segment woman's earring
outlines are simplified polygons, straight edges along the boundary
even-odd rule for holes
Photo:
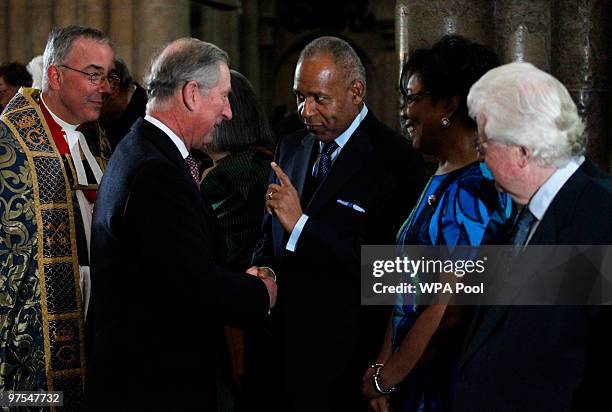
[[[450,127],[451,123],[449,119],[447,117],[443,117],[441,120],[441,124],[443,128],[447,128]]]

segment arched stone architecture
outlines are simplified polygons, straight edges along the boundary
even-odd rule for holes
[[[520,60],[529,61],[555,75],[566,84],[586,121],[589,138],[589,154],[602,166],[612,166],[612,96],[610,89],[612,42],[612,2],[608,0],[387,0],[376,1],[358,0],[297,0],[290,2],[269,0],[0,0],[0,60],[18,60],[26,63],[33,57],[42,53],[48,32],[52,27],[70,24],[90,25],[105,30],[113,39],[117,53],[124,59],[137,79],[141,79],[154,52],[164,44],[179,37],[191,35],[219,45],[230,53],[233,67],[247,76],[255,87],[268,114],[277,105],[290,103],[295,108],[291,91],[294,64],[304,39],[326,34],[339,35],[360,49],[369,73],[368,103],[381,119],[391,127],[398,127],[399,95],[397,81],[401,64],[410,50],[429,44],[444,34],[455,32],[495,47],[504,61]]]

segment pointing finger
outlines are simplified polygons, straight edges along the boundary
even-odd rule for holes
[[[291,182],[288,177],[284,172],[279,165],[274,162],[271,162],[271,166],[273,170],[279,179],[280,183],[281,181],[281,186],[283,186],[288,185],[288,186],[292,185]]]

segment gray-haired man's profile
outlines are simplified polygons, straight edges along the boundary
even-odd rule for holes
[[[131,131],[118,145],[102,182],[94,216],[92,252],[92,325],[90,337],[92,341],[86,388],[89,410],[114,410],[120,397],[124,410],[148,410],[166,407],[176,410],[190,410],[195,406],[205,410],[215,410],[217,373],[219,364],[218,344],[223,324],[239,326],[264,319],[275,300],[276,286],[273,279],[226,271],[217,264],[224,261],[224,242],[211,209],[199,192],[199,176],[189,150],[210,144],[214,127],[233,116],[227,98],[230,91],[230,78],[226,53],[214,45],[195,39],[179,39],[167,46],[153,62],[146,83],[149,95],[146,117],[135,122]]]

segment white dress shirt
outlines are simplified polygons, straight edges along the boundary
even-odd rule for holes
[[[368,107],[364,104],[362,110],[357,115],[349,127],[334,140],[338,147],[331,155],[332,165],[355,131],[365,118],[368,112]],[[295,251],[299,238],[308,219],[308,215],[303,214],[298,220],[292,231],[285,249],[295,253]],[[313,176],[316,176],[321,153],[324,143],[319,140],[319,154],[311,172]]]
[[[585,160],[585,156],[579,156],[572,159],[564,166],[556,170],[536,192],[533,196],[528,205],[530,212],[534,215],[537,220],[531,227],[526,244],[528,244],[544,215],[557,194],[565,184],[582,164]]]

